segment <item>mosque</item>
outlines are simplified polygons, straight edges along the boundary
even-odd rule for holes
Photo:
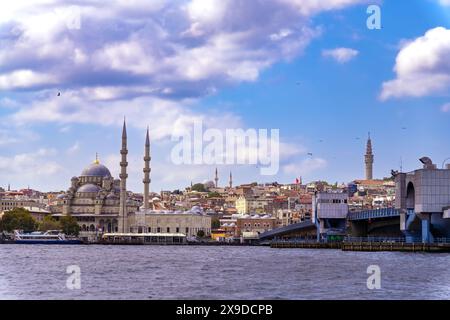
[[[132,198],[132,193],[127,191],[127,169],[128,165],[127,158],[128,153],[126,124],[124,120],[122,135],[122,147],[120,151],[121,157],[119,179],[114,179],[107,167],[101,164],[97,156],[95,161],[84,169],[80,176],[71,178],[71,187],[58,197],[56,206],[52,208],[52,216],[56,218],[69,214],[76,218],[83,232],[125,233],[143,233],[147,232],[164,233],[182,233],[188,236],[194,236],[201,229],[206,235],[210,235],[211,223],[211,218],[205,215],[202,211],[196,210],[181,212],[157,211],[150,207],[149,191],[150,187],[150,160],[150,147],[149,130],[147,130],[144,155],[143,182],[144,186],[143,205]]]

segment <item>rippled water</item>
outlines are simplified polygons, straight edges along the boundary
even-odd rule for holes
[[[206,247],[184,246],[65,246],[14,245],[0,245],[0,299],[7,299],[450,299],[450,254],[375,253],[345,252],[337,250],[275,249],[264,247]],[[368,291],[366,284],[368,276],[366,272],[369,265],[379,265],[382,273],[382,290]],[[66,289],[66,268],[70,265],[78,265],[81,269],[81,290]]]

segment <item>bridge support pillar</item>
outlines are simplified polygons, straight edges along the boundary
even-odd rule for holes
[[[430,230],[431,224],[430,219],[431,221],[431,215],[429,214],[425,214],[422,219],[421,221],[422,223],[422,242],[424,243],[428,243],[432,242],[432,235]]]

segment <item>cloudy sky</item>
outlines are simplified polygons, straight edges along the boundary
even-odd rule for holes
[[[450,0],[373,1],[359,0],[150,0],[111,0],[106,7],[98,0],[16,0],[0,3],[0,185],[18,189],[28,186],[45,191],[66,189],[72,177],[95,159],[95,152],[117,178],[122,118],[127,117],[129,144],[129,187],[135,191],[141,191],[143,146],[146,126],[149,126],[152,143],[152,187],[154,191],[186,187],[191,181],[200,182],[212,179],[215,165],[173,165],[170,156],[174,144],[170,136],[201,119],[206,128],[280,129],[280,170],[276,176],[261,176],[257,166],[219,165],[221,184],[225,184],[231,169],[235,183],[279,181],[292,182],[301,175],[304,181],[318,179],[344,183],[364,176],[363,155],[368,131],[372,135],[375,154],[375,177],[388,176],[391,169],[413,170],[418,167],[418,157],[429,155],[439,166],[450,154],[448,134],[450,129]],[[368,4],[380,4],[382,17],[382,30],[369,30],[366,25]]]

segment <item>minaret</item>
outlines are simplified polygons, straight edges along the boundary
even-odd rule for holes
[[[119,232],[124,233],[128,233],[127,220],[128,218],[126,205],[127,197],[126,180],[128,176],[127,171],[127,164],[128,166],[127,157],[128,152],[127,147],[127,141],[126,124],[124,119],[122,135],[122,149],[120,150],[121,156],[121,163],[120,161],[121,172],[119,176],[120,178],[120,196],[119,219]]]
[[[229,183],[229,188],[232,189],[233,184],[232,177],[232,173],[230,170]]]
[[[218,188],[218,179],[219,181],[218,175],[218,171],[217,166],[215,172],[215,177],[214,182],[215,180],[215,188]]]
[[[144,184],[144,209],[147,210],[149,209],[149,186],[151,181],[150,176],[151,169],[150,166],[151,157],[150,156],[150,145],[149,130],[147,127],[147,130],[145,146],[144,165],[144,170],[143,168],[144,176],[143,182]]]
[[[371,140],[370,133],[369,134],[366,148],[365,161],[366,180],[372,180],[373,178],[373,168],[374,156],[372,150],[372,144]]]

